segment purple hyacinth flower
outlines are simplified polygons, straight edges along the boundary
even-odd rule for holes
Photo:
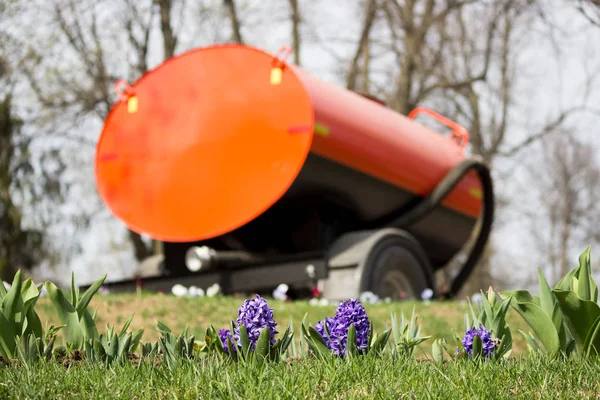
[[[235,343],[233,338],[232,337],[230,330],[226,329],[220,329],[218,333],[219,336],[223,345],[224,350],[226,354],[229,354],[228,344],[227,343],[227,339],[229,338],[233,345]],[[234,345],[233,349],[234,352],[238,352],[235,346]]]
[[[472,351],[473,341],[475,336],[479,336],[481,340],[483,349],[483,353],[485,357],[491,356],[495,348],[495,343],[492,337],[490,332],[484,327],[480,326],[479,330],[472,328],[465,332],[464,337],[462,341],[463,346],[468,354],[472,357]]]
[[[326,317],[326,319],[318,322],[315,326],[315,329],[323,338],[329,349],[332,349],[331,342],[325,328],[330,332],[332,332],[336,325],[334,318]]]
[[[360,354],[367,349],[370,330],[370,324],[365,309],[357,299],[352,298],[343,302],[339,305],[333,318],[327,318],[325,322],[330,333],[328,337],[323,327],[323,321],[319,321],[314,329],[322,336],[329,347],[335,355],[342,356],[346,354],[346,350],[347,338],[350,326],[354,325],[356,332],[356,338],[358,350]]]
[[[238,310],[238,317],[236,321],[237,326],[234,330],[234,337],[239,346],[241,344],[239,328],[242,323],[246,327],[252,350],[254,350],[261,332],[265,328],[269,329],[270,337],[270,342],[273,346],[276,341],[274,336],[279,332],[275,328],[277,324],[273,317],[273,309],[268,307],[266,300],[257,294],[255,298],[246,300]]]

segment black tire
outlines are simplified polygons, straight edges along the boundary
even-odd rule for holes
[[[433,289],[431,272],[431,268],[420,247],[412,240],[401,235],[390,234],[385,236],[372,248],[364,262],[364,279],[363,289],[372,292],[381,298],[390,297],[393,301],[406,300],[419,300],[423,291],[428,288]]]

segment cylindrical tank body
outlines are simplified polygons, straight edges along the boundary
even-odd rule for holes
[[[218,45],[191,51],[168,60],[123,91],[122,100],[111,110],[100,138],[96,158],[96,177],[99,194],[114,214],[133,230],[172,244],[171,251],[182,253],[189,242],[210,242],[216,246],[265,251],[274,246],[285,251],[317,250],[345,231],[379,227],[407,211],[434,188],[452,168],[465,159],[461,149],[450,139],[360,95],[328,83],[259,49],[241,45]],[[481,210],[480,183],[475,174],[468,174],[437,209],[408,229],[422,242],[436,268],[446,263],[466,242]],[[286,236],[295,236],[299,239],[291,246]],[[268,238],[273,244],[261,243],[259,237]],[[320,221],[315,225],[309,225],[312,219]]]

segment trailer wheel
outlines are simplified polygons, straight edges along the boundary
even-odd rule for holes
[[[364,277],[364,289],[372,292],[382,298],[388,297],[395,301],[402,300],[415,300],[420,299],[421,293],[430,286],[431,278],[429,264],[420,251],[418,244],[401,235],[391,234],[384,237],[373,247],[365,261],[364,270],[368,275]]]

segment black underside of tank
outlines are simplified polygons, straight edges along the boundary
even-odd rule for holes
[[[191,245],[205,245],[218,250],[243,250],[258,254],[275,256],[308,252],[325,252],[335,239],[344,233],[359,230],[380,228],[393,219],[407,212],[422,200],[420,196],[314,154],[310,153],[300,173],[294,183],[282,198],[260,216],[238,229],[220,237],[198,242],[176,243],[164,242],[165,266],[172,276],[189,274],[185,267],[185,253]],[[477,220],[440,205],[425,217],[406,229],[418,239],[428,256],[434,269],[442,268],[465,245]],[[244,203],[241,198],[238,206],[243,207]]]

